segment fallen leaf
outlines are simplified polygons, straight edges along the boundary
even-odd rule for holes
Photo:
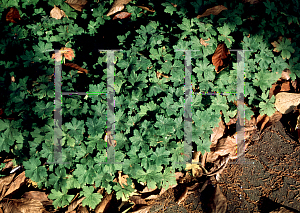
[[[179,205],[186,199],[189,194],[188,188],[186,186],[185,190],[179,198],[177,202],[178,206]]]
[[[41,202],[34,200],[25,199],[21,198],[23,199],[14,199],[9,201],[5,203],[3,203],[3,208],[4,212],[24,213],[43,213],[47,212],[43,206]]]
[[[85,69],[80,67],[79,65],[72,63],[66,63],[62,65],[67,66],[75,69],[78,70],[78,73],[83,73],[83,72],[87,74],[88,72],[89,71]]]
[[[142,207],[141,208],[137,210],[132,212],[133,213],[149,213],[151,208],[152,208],[151,204],[150,206],[146,206]]]
[[[276,109],[283,114],[286,114],[292,111],[293,111],[294,108],[300,104],[300,94],[294,93],[280,92],[274,97],[276,98],[275,105]]]
[[[77,213],[89,213],[89,212],[86,206],[85,207],[81,206],[78,208],[78,209]]]
[[[132,0],[115,0],[112,6],[107,15],[108,16],[109,16],[118,12],[124,9],[125,5],[129,3]]]
[[[203,207],[207,210],[207,212],[221,213],[225,213],[227,210],[227,200],[226,198],[223,194],[218,184],[209,183],[201,193],[201,203],[203,203]]]
[[[208,16],[212,14],[213,15],[217,15],[223,11],[223,10],[227,10],[228,9],[224,6],[222,5],[219,5],[215,6],[206,10],[202,15],[198,15],[197,17],[198,19],[202,17]]]
[[[127,185],[127,178],[129,178],[129,176],[127,175],[122,175],[122,171],[120,171],[118,172],[119,176],[119,177],[114,179],[113,182],[117,182],[122,186],[120,187],[124,188],[123,184]]]
[[[67,59],[69,60],[73,60],[74,56],[75,58],[74,51],[70,48],[62,47],[59,51],[58,53],[53,53],[51,58],[54,59],[56,59],[56,61],[60,61],[62,60],[62,56],[63,56]]]
[[[78,11],[82,12],[82,10],[88,2],[87,0],[66,0],[65,2],[71,6],[73,8]]]
[[[136,6],[144,10],[146,10],[150,12],[155,12],[155,10],[150,6]]]
[[[5,197],[10,194],[19,189],[20,187],[20,186],[24,185],[26,177],[25,176],[25,171],[23,171],[23,172],[16,177],[16,178],[10,185],[4,196]]]
[[[230,53],[225,44],[223,43],[221,44],[219,44],[216,49],[212,57],[212,62],[215,67],[215,70],[218,74],[220,71],[220,66],[221,68],[224,64],[223,60],[227,58],[228,54],[230,54]]]
[[[12,174],[8,175],[10,176],[7,176],[0,178],[0,201],[1,201],[10,185],[15,175],[15,173]]]
[[[112,135],[111,136],[111,131],[107,131],[106,135],[105,136],[104,141],[106,142],[111,146],[115,147],[117,143],[116,140],[115,141]]]
[[[68,207],[67,211],[64,213],[69,213],[76,209],[79,204],[86,198],[84,197],[79,198],[81,199],[73,200],[69,206]]]
[[[142,196],[134,195],[132,196],[130,196],[129,199],[131,201],[136,205],[142,205],[147,204],[146,200],[142,198],[140,197]]]
[[[50,12],[50,16],[53,18],[57,19],[61,19],[62,17],[66,17],[66,15],[63,10],[60,9],[54,5],[54,7]]]
[[[225,130],[225,126],[223,121],[221,117],[220,116],[220,120],[218,124],[218,127],[216,127],[212,129],[213,133],[211,135],[211,142],[213,143],[217,143],[218,139],[220,139],[224,134]]]
[[[206,40],[205,40],[201,38],[200,41],[200,43],[206,47],[210,44],[207,43],[205,43],[211,39],[209,38]]]
[[[22,198],[30,199],[40,201],[42,203],[52,203],[49,199],[46,193],[41,191],[28,191],[30,192],[25,192],[22,196]]]
[[[17,21],[21,20],[19,12],[15,7],[11,7],[7,14],[6,15],[6,21],[14,23],[17,23]]]
[[[113,17],[112,21],[113,20],[118,19],[122,19],[129,18],[131,15],[131,13],[125,12],[121,12],[117,14]]]

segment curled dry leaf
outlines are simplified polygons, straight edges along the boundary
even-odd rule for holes
[[[218,127],[213,128],[212,132],[213,130],[213,133],[211,135],[211,142],[213,143],[217,143],[218,139],[220,139],[224,134],[225,130],[225,126],[223,121],[221,117],[220,116],[220,120],[218,124]]]
[[[131,15],[131,13],[125,12],[121,12],[117,14],[113,17],[112,21],[113,20],[118,19],[122,19],[129,18]]]
[[[97,206],[95,209],[95,213],[103,213],[107,212],[108,209],[111,204],[112,198],[113,198],[113,194],[112,193],[110,194],[105,193],[105,195],[104,197],[101,201]]]
[[[87,75],[88,71],[88,70],[85,69],[80,67],[79,65],[72,63],[65,63],[64,65],[75,69],[78,70],[78,73],[86,73]]]
[[[69,206],[68,207],[67,211],[64,213],[69,213],[76,209],[79,204],[86,198],[84,197],[79,198],[81,199],[73,200]]]
[[[43,206],[41,202],[35,200],[31,200],[22,198],[23,199],[15,199],[3,204],[3,208],[4,212],[18,212],[38,213],[43,213],[47,212]]]
[[[202,199],[203,198],[201,201],[203,204],[205,209],[207,209],[207,212],[224,213],[227,211],[227,200],[225,196],[223,194],[218,184],[208,184],[201,194]]]
[[[84,206],[86,207],[80,206],[77,211],[77,213],[89,213],[89,212],[86,206]]]
[[[22,198],[30,199],[39,201],[44,205],[48,204],[51,205],[52,203],[53,202],[49,200],[47,194],[45,192],[39,191],[28,191],[30,192],[25,192],[22,196]]]
[[[136,6],[144,10],[146,10],[150,12],[155,12],[155,10],[150,6]]]
[[[140,197],[142,196],[134,195],[129,197],[130,201],[131,201],[136,205],[144,205],[148,203],[145,201],[146,200]]]
[[[212,62],[215,67],[215,70],[218,74],[221,71],[220,68],[221,67],[224,65],[224,61],[223,60],[227,58],[230,53],[225,44],[223,43],[222,43],[218,45],[212,57]]]
[[[104,141],[108,143],[110,147],[111,146],[114,146],[115,147],[117,143],[116,140],[112,140],[114,139],[112,135],[111,136],[111,131],[108,131],[105,136]]]
[[[6,15],[6,21],[14,23],[17,23],[17,21],[21,20],[19,12],[15,7],[11,7],[7,14]]]
[[[217,15],[223,11],[223,10],[227,10],[227,8],[225,6],[221,5],[217,5],[217,6],[207,9],[202,15],[198,15],[197,17],[198,19],[202,17],[208,16],[212,14],[213,15]]]
[[[52,54],[52,59],[56,59],[56,61],[58,61],[62,60],[62,55],[67,59],[69,60],[73,60],[74,56],[75,58],[74,52],[71,48],[63,47],[62,47],[59,52],[60,53],[56,53]]]
[[[1,201],[4,196],[15,175],[15,173],[11,174],[11,175],[0,178],[0,199]]]
[[[66,17],[66,15],[63,10],[60,9],[54,5],[54,7],[50,12],[50,16],[53,18],[57,19],[61,19],[62,17]]]
[[[149,206],[145,206],[140,208],[140,209],[137,210],[132,212],[133,213],[149,213],[151,208],[154,206],[150,205]]]
[[[10,185],[4,196],[4,197],[12,193],[20,188],[20,186],[24,185],[25,181],[25,171],[23,171],[23,172],[16,177],[16,178]]]
[[[120,187],[124,188],[123,184],[127,185],[127,178],[129,178],[129,176],[127,175],[122,175],[122,171],[120,171],[118,172],[119,176],[119,177],[114,179],[113,182],[117,182],[122,186]]]
[[[82,10],[88,2],[87,0],[66,0],[65,2],[71,6],[73,8],[78,11],[82,12]]]
[[[213,176],[219,174],[221,174],[226,167],[228,163],[228,162],[231,158],[230,157],[230,153],[227,154],[223,156],[220,155],[213,161],[214,165],[207,174],[204,175],[206,176]],[[210,159],[210,155],[208,152],[208,156],[207,159],[210,160],[212,159]],[[212,154],[216,156],[216,154],[214,153]]]
[[[292,112],[294,108],[300,104],[300,94],[294,93],[280,92],[274,97],[276,98],[275,105],[276,109],[283,114],[286,114]]]
[[[112,15],[124,9],[125,5],[129,3],[132,0],[115,0],[112,6],[107,15],[108,16]]]
[[[206,48],[209,44],[205,42],[207,42],[211,39],[209,38],[206,40],[205,40],[201,38],[200,41],[201,45],[204,45]]]

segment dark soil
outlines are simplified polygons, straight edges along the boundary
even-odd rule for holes
[[[284,208],[285,210],[280,212],[300,212],[300,144],[294,140],[287,133],[285,121],[281,120],[266,129],[261,135],[259,140],[251,141],[246,152],[243,164],[238,164],[234,161],[231,161],[223,172],[218,183],[222,192],[227,199],[227,212],[242,212],[240,213],[258,212],[265,213]],[[175,192],[173,190],[155,202],[157,203],[152,207],[150,212],[213,212],[209,210],[203,211],[205,208],[205,198],[207,198],[209,191],[213,191],[216,187],[211,183],[205,192],[199,193],[199,190],[189,196],[182,204],[178,205],[176,201],[182,192],[182,190]]]

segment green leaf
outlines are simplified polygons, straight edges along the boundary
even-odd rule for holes
[[[94,188],[93,186],[83,186],[83,191],[81,191],[80,195],[85,196],[85,198],[82,202],[83,207],[84,206],[88,206],[92,208],[93,209],[97,208],[96,207],[100,202],[103,197],[100,193],[93,193],[95,189]]]
[[[164,12],[168,13],[172,15],[173,13],[174,12],[178,10],[170,3],[168,2],[164,3],[161,4],[161,5],[166,7],[164,11]]]
[[[65,207],[63,206],[69,205],[72,200],[74,196],[75,195],[69,195],[65,193],[59,192],[61,191],[56,191],[55,189],[51,189],[51,192],[48,197],[49,199],[53,200],[53,206],[56,208],[61,207]]]
[[[262,115],[266,114],[266,115],[270,116],[274,114],[276,110],[274,106],[275,100],[275,96],[272,96],[271,99],[265,102],[260,102],[259,105],[260,109],[259,113]],[[267,95],[269,92],[268,90]]]
[[[55,169],[55,173],[51,173],[49,177],[48,182],[56,191],[60,191],[61,188],[64,193],[67,193],[67,188],[66,173],[66,169],[62,167]]]
[[[25,169],[25,173],[27,177],[31,179],[31,180],[35,182],[39,182],[41,180],[45,177],[47,177],[47,171],[45,167],[43,166],[39,166],[41,165],[41,161],[39,159],[35,158],[30,158],[29,161],[25,161],[23,164]]]
[[[231,31],[228,25],[229,24],[224,24],[224,26],[222,27],[218,27],[217,29],[221,35],[225,36],[226,38],[231,32]]]
[[[291,41],[289,39],[285,38],[284,37],[280,43],[279,43],[275,41],[275,43],[274,41],[276,47],[275,47],[274,51],[278,51],[278,52],[282,51],[281,54],[282,58],[285,59],[287,58],[288,60],[291,56],[291,53],[294,53],[295,51],[291,45]]]
[[[169,167],[165,169],[163,175],[163,180],[162,178],[163,183],[162,184],[165,190],[166,188],[166,190],[170,187],[168,186],[176,185],[177,183],[175,176],[174,171],[171,167]]]

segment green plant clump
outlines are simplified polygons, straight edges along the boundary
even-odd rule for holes
[[[147,4],[155,9],[155,13],[137,7],[138,1],[134,0],[125,6],[124,10],[132,14],[129,18],[112,20],[113,16],[106,16],[114,1],[91,1],[80,13],[61,0],[0,0],[1,26],[0,59],[0,104],[5,116],[0,121],[0,151],[14,154],[16,164],[24,165],[26,177],[37,183],[39,187],[45,187],[51,191],[49,196],[56,208],[68,205],[75,195],[74,189],[85,197],[83,204],[94,209],[103,197],[95,191],[102,186],[109,193],[115,191],[118,198],[126,198],[135,191],[131,184],[135,181],[146,183],[149,188],[164,187],[175,184],[175,172],[183,170],[186,166],[175,162],[184,162],[184,153],[192,153],[191,149],[184,149],[185,75],[185,58],[187,52],[178,50],[191,50],[192,84],[192,133],[193,151],[210,152],[212,129],[219,124],[221,110],[223,119],[226,123],[237,114],[236,100],[237,76],[238,67],[244,70],[244,81],[245,113],[245,118],[250,119],[253,114],[252,107],[259,108],[261,114],[273,115],[275,98],[268,99],[269,88],[279,79],[283,70],[287,68],[291,71],[290,77],[293,80],[300,76],[299,54],[300,48],[296,45],[299,41],[299,1],[293,1],[289,4],[279,1],[266,1],[258,5],[245,4],[240,1],[189,1],[175,0],[162,2],[150,1]],[[61,158],[64,163],[58,164],[45,163],[54,161],[54,101],[55,87],[53,78],[55,62],[51,57],[55,48],[68,47],[73,49],[75,53],[74,63],[90,72],[86,74],[78,73],[76,69],[63,66],[61,91],[68,92],[102,93],[102,95],[62,95]],[[107,160],[107,145],[104,140],[107,118],[107,52],[98,50],[121,49],[114,52],[115,126],[115,161],[120,164],[104,164]],[[243,52],[244,62],[237,62],[237,52],[231,51],[232,60],[229,66],[217,74],[210,58],[221,41],[230,49],[252,50]],[[227,9],[217,15],[195,18],[207,9],[222,3]],[[5,21],[5,16],[11,6],[19,11],[21,20],[15,23]],[[61,20],[49,17],[50,11],[55,5],[67,14]],[[118,170],[129,176],[125,185],[113,181],[118,175]],[[277,41],[276,52],[270,43]],[[203,95],[208,92],[215,92],[220,95]],[[207,45],[201,44],[200,39],[206,40]],[[279,36],[283,37],[282,41],[278,41]],[[164,74],[157,78],[158,73]]]

